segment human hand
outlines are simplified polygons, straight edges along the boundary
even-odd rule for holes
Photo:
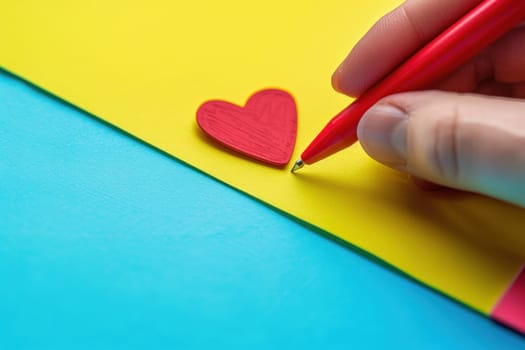
[[[472,59],[434,87],[436,90],[396,94],[382,99],[363,116],[358,128],[358,138],[365,151],[373,158],[386,165],[438,184],[488,195],[525,207],[525,26],[520,25]],[[378,21],[354,48],[333,75],[332,82],[335,89],[350,96],[357,97],[421,46],[434,37],[479,3],[481,0],[409,0]]]

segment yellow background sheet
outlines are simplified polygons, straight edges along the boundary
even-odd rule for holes
[[[353,45],[380,16],[397,5],[400,1],[386,0],[354,1],[293,1],[271,0],[258,2],[229,0],[217,1],[113,1],[99,0],[82,2],[53,0],[49,1],[4,1],[0,15],[0,65],[166,152],[255,197],[367,251],[421,281],[487,314],[516,274],[525,259],[525,210],[475,195],[453,192],[427,193],[416,188],[407,177],[374,163],[357,145],[292,176],[287,169],[277,169],[256,163],[215,147],[198,129],[195,122],[195,111],[204,100],[219,98],[242,105],[252,92],[267,87],[284,88],[295,96],[299,110],[298,137],[293,160],[332,116],[351,101],[333,91],[330,85],[331,73]]]

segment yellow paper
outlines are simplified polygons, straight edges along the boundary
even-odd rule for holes
[[[196,127],[195,111],[203,101],[217,98],[243,104],[250,94],[265,87],[282,87],[294,95],[298,104],[299,122],[298,136],[294,159],[333,115],[350,102],[348,98],[335,93],[330,86],[330,75],[348,51],[377,19],[400,2],[392,0],[358,1],[293,1],[271,0],[260,2],[234,0],[212,1],[102,1],[75,2],[74,1],[10,1],[3,4],[0,16],[0,64],[6,69],[21,76],[166,152],[259,199],[367,251],[421,281],[487,314],[511,281],[525,258],[525,211],[511,205],[464,193],[427,193],[415,188],[408,178],[370,161],[357,145],[293,176],[286,170],[268,167],[217,149]]]

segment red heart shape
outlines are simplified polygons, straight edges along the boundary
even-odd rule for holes
[[[218,100],[207,101],[200,106],[196,113],[198,126],[208,135],[220,143],[246,156],[277,166],[284,166],[289,162],[295,145],[297,126],[297,108],[293,97],[287,92],[276,89],[266,89],[253,94],[243,107],[224,101]]]

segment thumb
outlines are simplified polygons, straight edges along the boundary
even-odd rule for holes
[[[384,164],[432,182],[451,187],[484,194],[517,204],[525,207],[525,101],[513,99],[435,91],[404,93],[390,96],[382,100],[365,113],[358,127],[358,137],[365,151],[373,158]]]

